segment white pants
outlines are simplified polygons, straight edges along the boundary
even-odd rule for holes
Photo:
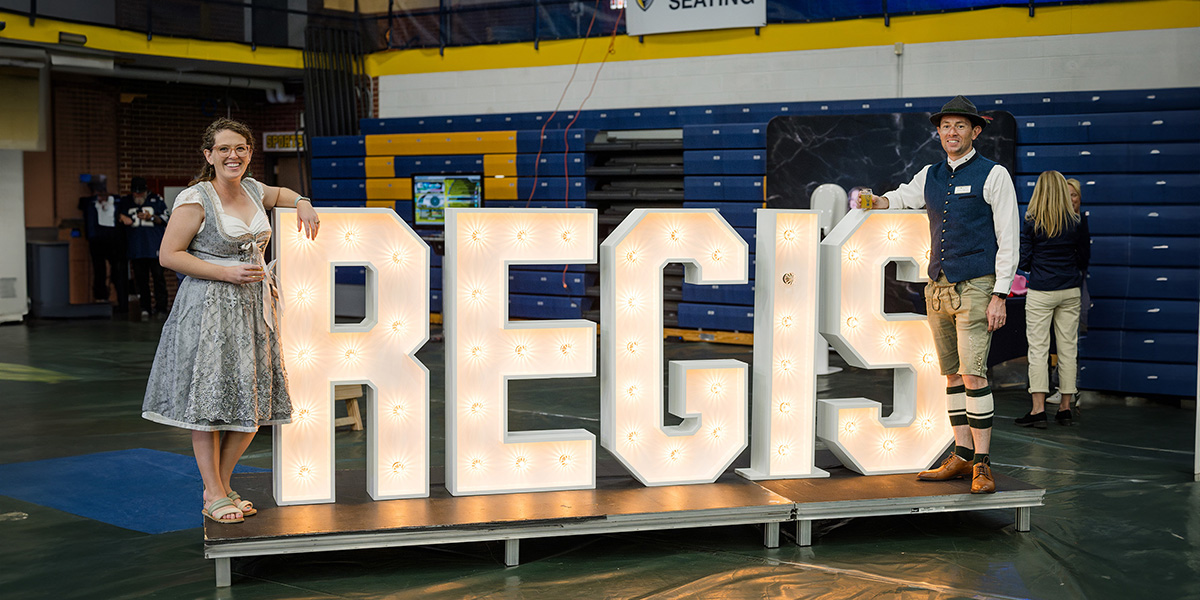
[[[1081,290],[1077,287],[1062,290],[1048,291],[1028,290],[1026,301],[1026,329],[1028,344],[1029,393],[1049,393],[1049,355],[1051,320],[1053,324],[1057,346],[1059,381],[1059,391],[1064,394],[1076,394],[1078,330],[1081,306]]]

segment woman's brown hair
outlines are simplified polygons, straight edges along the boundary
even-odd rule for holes
[[[205,132],[201,148],[202,157],[205,150],[212,151],[215,143],[215,136],[222,131],[229,130],[242,136],[250,147],[254,149],[254,137],[249,127],[243,123],[227,118],[221,117],[210,124]],[[189,186],[205,181],[212,181],[215,177],[215,168],[205,160],[201,173],[190,182]]]

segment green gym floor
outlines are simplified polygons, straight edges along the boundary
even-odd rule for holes
[[[0,496],[0,599],[155,598],[317,599],[328,598],[821,598],[1017,598],[1170,599],[1200,598],[1200,483],[1193,482],[1194,403],[1085,401],[1082,417],[1073,427],[1019,428],[1011,421],[1029,409],[1021,364],[996,368],[996,417],[992,454],[995,471],[1046,488],[1046,506],[1033,508],[1031,532],[1015,532],[1012,510],[861,518],[817,522],[812,547],[798,547],[786,536],[778,549],[763,548],[761,530],[748,526],[523,540],[520,566],[505,568],[503,543],[473,543],[234,559],[232,588],[214,588],[214,563],[203,558],[201,527],[158,534],[142,533],[6,496]],[[161,323],[117,321],[37,321],[0,328],[0,466],[139,448],[191,455],[189,433],[140,419],[142,398]],[[512,386],[511,429],[585,428],[599,435],[599,382],[594,380],[521,381]],[[891,398],[889,373],[850,368],[819,379],[819,397]],[[418,354],[431,371],[432,463],[442,464],[443,345],[432,341]],[[751,347],[667,341],[667,359],[732,358],[751,363]],[[338,429],[338,468],[363,468],[366,433]],[[243,465],[271,468],[271,435],[264,429],[244,456]],[[131,498],[102,507],[113,512],[133,511],[154,498]],[[602,450],[598,472],[611,471],[615,461]],[[200,487],[196,485],[194,509],[200,509]],[[831,364],[846,366],[834,354]]]

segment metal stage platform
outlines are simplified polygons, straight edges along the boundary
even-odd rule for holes
[[[839,467],[824,479],[750,481],[728,472],[712,485],[645,487],[630,476],[598,477],[596,489],[590,490],[455,497],[436,484],[429,498],[373,502],[366,493],[365,472],[356,469],[337,472],[338,503],[279,507],[272,502],[270,473],[235,474],[233,488],[256,503],[259,513],[240,524],[224,525],[205,519],[204,557],[216,560],[216,583],[220,588],[231,584],[231,559],[237,557],[482,541],[505,541],[505,564],[515,566],[519,560],[519,539],[762,523],[765,547],[778,548],[781,523],[797,521],[797,544],[811,545],[811,523],[818,519],[1009,508],[1016,509],[1016,530],[1028,532],[1030,508],[1043,505],[1045,490],[1008,477],[997,476],[997,494],[971,496],[967,482],[917,482],[911,474],[864,477]]]

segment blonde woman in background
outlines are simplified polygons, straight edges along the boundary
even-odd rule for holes
[[[1061,425],[1071,425],[1071,401],[1076,394],[1078,329],[1081,305],[1081,288],[1090,257],[1090,237],[1086,222],[1073,207],[1068,182],[1058,171],[1047,171],[1040,175],[1022,224],[1019,268],[1029,273],[1026,307],[1026,330],[1028,341],[1028,369],[1032,402],[1031,412],[1014,421],[1020,426],[1043,428],[1047,426],[1045,400],[1049,390],[1049,358],[1050,330],[1053,323],[1056,338],[1061,398],[1055,420]]]

